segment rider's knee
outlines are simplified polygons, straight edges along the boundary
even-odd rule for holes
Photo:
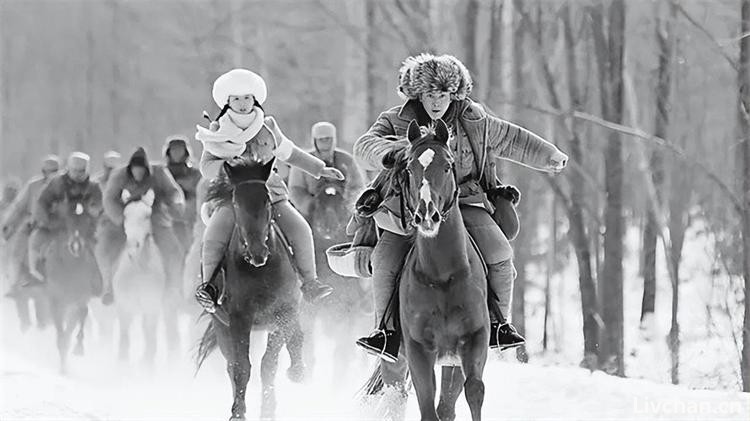
[[[517,276],[517,272],[512,259],[508,259],[488,266],[491,271],[495,271],[513,280],[515,280]]]

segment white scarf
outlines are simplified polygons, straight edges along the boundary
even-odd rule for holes
[[[230,159],[242,155],[246,148],[246,143],[257,135],[263,126],[265,116],[263,110],[256,106],[250,114],[238,114],[230,110],[223,116],[219,120],[219,128],[216,132],[198,125],[196,127],[197,131],[195,138],[202,142],[204,149],[209,153],[221,159]]]

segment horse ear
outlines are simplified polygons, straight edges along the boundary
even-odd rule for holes
[[[225,172],[227,176],[231,179],[232,175],[232,171],[233,169],[231,165],[226,161],[223,163],[223,167]]]
[[[436,124],[435,131],[437,140],[443,143],[447,143],[450,136],[448,128],[446,124],[442,119],[438,119]]]
[[[127,203],[131,196],[131,194],[127,189],[123,189],[122,193],[121,194],[121,199],[123,203]]]
[[[149,189],[144,195],[141,200],[150,207],[154,205],[153,204],[155,199],[155,194],[153,190],[154,189]]]
[[[412,120],[409,125],[407,131],[407,137],[409,141],[413,143],[416,139],[417,140],[422,137],[421,131],[419,125],[416,120]]]
[[[262,166],[260,176],[261,174],[261,179],[266,180],[270,177],[270,173],[272,172],[275,161],[275,158],[271,159],[267,163]]]

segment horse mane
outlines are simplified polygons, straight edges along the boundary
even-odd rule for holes
[[[222,205],[230,204],[232,202],[232,198],[234,187],[227,176],[222,169],[220,175],[215,179],[210,182],[207,190],[206,201],[215,201]]]

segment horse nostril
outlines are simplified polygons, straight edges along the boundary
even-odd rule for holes
[[[422,222],[422,218],[420,214],[418,212],[414,217],[414,221],[418,224],[420,224]]]
[[[439,213],[438,212],[434,212],[431,219],[435,223],[439,223],[441,219],[441,217]]]

